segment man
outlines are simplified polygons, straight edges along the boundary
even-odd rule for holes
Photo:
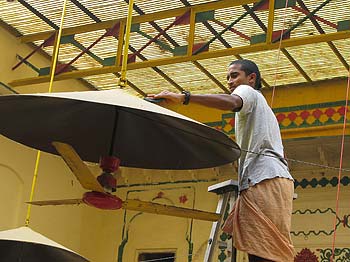
[[[229,65],[227,76],[228,85],[232,94],[219,94],[191,95],[188,91],[181,94],[164,91],[151,97],[156,99],[163,98],[171,102],[187,104],[193,103],[224,110],[231,110],[236,112],[235,121],[235,128],[236,142],[243,149],[239,162],[239,186],[240,194],[231,213],[224,226],[223,230],[232,235],[234,245],[237,249],[249,253],[249,262],[262,262],[266,261],[283,262],[294,261],[294,251],[290,235],[292,203],[294,188],[293,179],[288,170],[287,164],[283,157],[283,148],[278,123],[272,111],[260,91],[261,81],[259,69],[254,62],[247,60],[236,60]]]

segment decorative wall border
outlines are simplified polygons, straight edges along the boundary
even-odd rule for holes
[[[291,215],[306,215],[304,216],[313,215],[319,215],[330,214],[330,215],[335,217],[336,213],[332,208],[328,208],[324,210],[318,209],[310,210],[312,209],[298,210],[294,211]],[[312,235],[316,236],[323,235],[330,236],[334,233],[334,228],[333,228],[329,230],[325,229],[304,231],[291,231],[291,235],[295,236],[299,236],[301,235],[307,238],[308,236]],[[336,219],[336,226],[335,224],[336,229],[336,231],[340,225],[341,227],[341,225],[345,228],[350,228],[350,215],[345,215],[341,218],[337,216]]]
[[[313,178],[309,180],[305,178],[304,178],[300,181],[299,182],[296,178],[294,182],[294,187],[295,189],[299,187],[303,188],[304,189],[309,186],[313,188],[319,187],[324,187],[328,185],[335,187],[338,185],[338,177],[334,177],[330,178],[322,177],[321,179]],[[346,176],[343,176],[340,181],[341,185],[346,186],[348,186],[350,183],[350,177]]]
[[[346,111],[345,106],[345,101],[336,101],[334,102],[322,103],[279,108],[273,109],[279,124],[281,130],[287,129],[304,128],[335,125],[338,124],[342,124],[344,120],[344,116]],[[226,113],[222,114],[221,121],[211,122],[206,123],[207,125],[222,131],[229,135],[234,135],[234,113]],[[350,119],[348,119],[346,123],[350,123]]]
[[[338,261],[343,262],[350,261],[350,248],[346,247],[348,248],[335,248],[334,251],[334,261]],[[321,252],[320,253],[320,262],[327,262],[331,261],[332,253],[332,248],[328,248],[324,249],[318,249],[317,251]]]
[[[332,261],[332,248],[320,249],[316,249],[316,251],[320,252],[320,257],[316,256],[315,252],[313,252],[308,248],[303,248],[296,256],[295,258],[295,262],[328,262]],[[350,248],[335,248],[334,253],[334,257],[333,261],[342,262],[346,262],[350,261]]]

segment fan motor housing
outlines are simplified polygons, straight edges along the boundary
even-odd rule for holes
[[[103,171],[108,173],[112,173],[116,171],[119,167],[120,163],[120,159],[116,157],[112,156],[104,156],[100,158],[100,166]]]
[[[106,210],[113,210],[120,209],[122,206],[123,201],[118,197],[110,194],[100,192],[90,191],[92,192],[88,192],[84,193],[83,198],[83,202],[90,206],[101,209]]]

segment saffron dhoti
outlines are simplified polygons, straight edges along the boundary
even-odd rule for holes
[[[294,250],[291,239],[290,232],[291,224],[292,204],[294,189],[293,181],[285,178],[275,178],[273,179],[265,180],[241,192],[236,202],[232,211],[226,221],[223,230],[233,236],[233,244],[236,248],[249,254],[264,258],[276,262],[290,262],[294,261]]]

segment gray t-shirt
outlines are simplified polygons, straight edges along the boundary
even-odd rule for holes
[[[239,185],[240,191],[248,188],[264,180],[279,177],[287,178],[293,180],[288,168],[287,162],[283,159],[275,158],[278,157],[283,158],[284,154],[283,149],[279,126],[276,118],[261,92],[247,85],[240,85],[233,91],[232,95],[237,95],[242,99],[243,105],[239,112],[236,112],[235,121],[235,132],[237,144],[243,149],[239,161]],[[265,154],[273,157],[255,154],[253,153]],[[254,153],[244,152],[247,150]]]

